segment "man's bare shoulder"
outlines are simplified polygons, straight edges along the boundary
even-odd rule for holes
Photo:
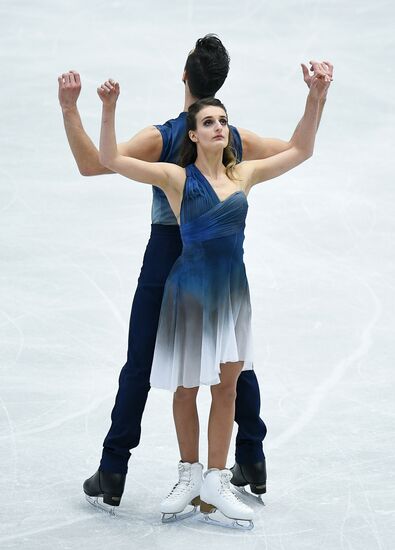
[[[284,151],[290,148],[290,142],[275,138],[268,138],[260,136],[252,131],[241,128],[238,129],[242,143],[243,151],[243,160],[254,160],[267,158]]]
[[[159,161],[161,155],[163,144],[161,132],[153,125],[145,128],[136,133],[129,141],[118,144],[118,150],[123,155],[151,162],[155,162]]]

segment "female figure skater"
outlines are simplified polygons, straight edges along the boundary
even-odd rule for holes
[[[252,528],[253,511],[234,495],[230,487],[231,472],[225,468],[233,425],[237,378],[243,369],[252,369],[251,312],[248,285],[243,260],[244,229],[248,206],[247,197],[253,185],[280,176],[309,158],[313,152],[318,120],[320,99],[325,95],[330,84],[330,76],[313,76],[304,115],[294,132],[292,148],[266,159],[242,162],[237,165],[230,141],[227,112],[223,104],[216,98],[201,99],[189,107],[187,118],[187,131],[182,156],[182,167],[167,163],[151,163],[120,155],[117,149],[115,133],[115,109],[120,90],[118,82],[106,81],[97,91],[103,103],[100,143],[100,162],[108,168],[136,181],[155,185],[164,191],[180,225],[183,251],[167,279],[160,317],[150,382],[152,387],[164,388],[174,392],[174,417],[181,458],[179,466],[179,481],[160,506],[165,519],[181,513],[188,504],[198,505],[200,497],[200,509],[206,516],[217,509],[236,525]],[[202,478],[203,467],[199,462],[199,423],[196,405],[196,397],[201,384],[210,385],[212,398],[208,430],[208,469]]]

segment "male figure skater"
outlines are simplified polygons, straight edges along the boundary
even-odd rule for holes
[[[159,316],[165,281],[174,263],[180,254],[182,245],[179,228],[164,193],[153,186],[152,219],[151,233],[133,302],[130,321],[127,360],[120,373],[119,387],[111,417],[112,423],[104,442],[100,466],[96,473],[84,483],[84,493],[93,499],[103,498],[104,503],[113,506],[119,506],[123,493],[131,450],[139,444],[141,432],[141,420],[150,387],[149,380]],[[178,162],[179,149],[185,134],[186,111],[190,105],[200,98],[214,96],[224,83],[229,70],[229,55],[222,43],[215,35],[207,35],[197,41],[195,47],[188,55],[182,78],[185,86],[185,97],[183,110],[177,118],[169,120],[162,125],[150,126],[140,131],[127,142],[117,145],[122,154],[148,161]],[[258,495],[266,492],[266,466],[262,443],[266,433],[266,427],[260,416],[260,393],[255,371],[243,371],[238,380],[235,418],[238,428],[232,483],[237,486],[250,485],[251,491]],[[80,75],[75,71],[70,71],[59,76],[59,99],[62,110],[67,138],[80,173],[85,176],[112,173],[100,164],[98,150],[84,130],[77,106],[77,101],[81,88]],[[238,159],[249,160],[271,156],[289,148],[292,142],[263,138],[246,130],[231,128],[234,146]],[[331,74],[331,64],[312,62],[312,69],[315,74]],[[311,77],[306,66],[302,66],[305,82],[309,86]],[[175,398],[173,407],[176,412],[177,403]]]

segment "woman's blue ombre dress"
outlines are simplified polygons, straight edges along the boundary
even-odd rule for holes
[[[248,283],[243,260],[244,229],[248,206],[246,195],[243,191],[237,191],[221,202],[211,185],[194,164],[186,168],[186,179],[180,215],[180,226],[183,245],[182,253],[175,263],[166,282],[157,335],[150,382],[151,386],[175,391],[178,386],[193,387],[220,383],[220,363],[244,361],[244,370],[252,369],[251,308]]]

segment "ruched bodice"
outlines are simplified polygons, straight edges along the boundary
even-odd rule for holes
[[[234,224],[235,230],[243,228],[244,229],[248,206],[244,192],[240,190],[235,192],[228,196],[225,200],[221,201],[211,185],[206,178],[195,165],[190,165],[186,167],[186,180],[184,189],[180,215],[181,227],[181,233],[185,229],[185,225],[190,223],[201,215],[206,214],[206,218],[211,217],[215,219],[222,215],[229,215],[229,221]],[[244,198],[245,208],[237,209],[240,204],[238,195]],[[218,225],[222,220],[218,219]]]
[[[240,189],[221,201],[208,181],[194,164],[186,168],[186,179],[180,215],[180,227],[183,244],[183,252],[176,262],[166,282],[159,323],[151,377],[151,385],[175,391],[178,386],[193,387],[203,384],[211,385],[219,382],[220,363],[244,361],[244,369],[252,369],[251,311],[248,285],[243,260],[244,231],[248,205],[245,193]]]

